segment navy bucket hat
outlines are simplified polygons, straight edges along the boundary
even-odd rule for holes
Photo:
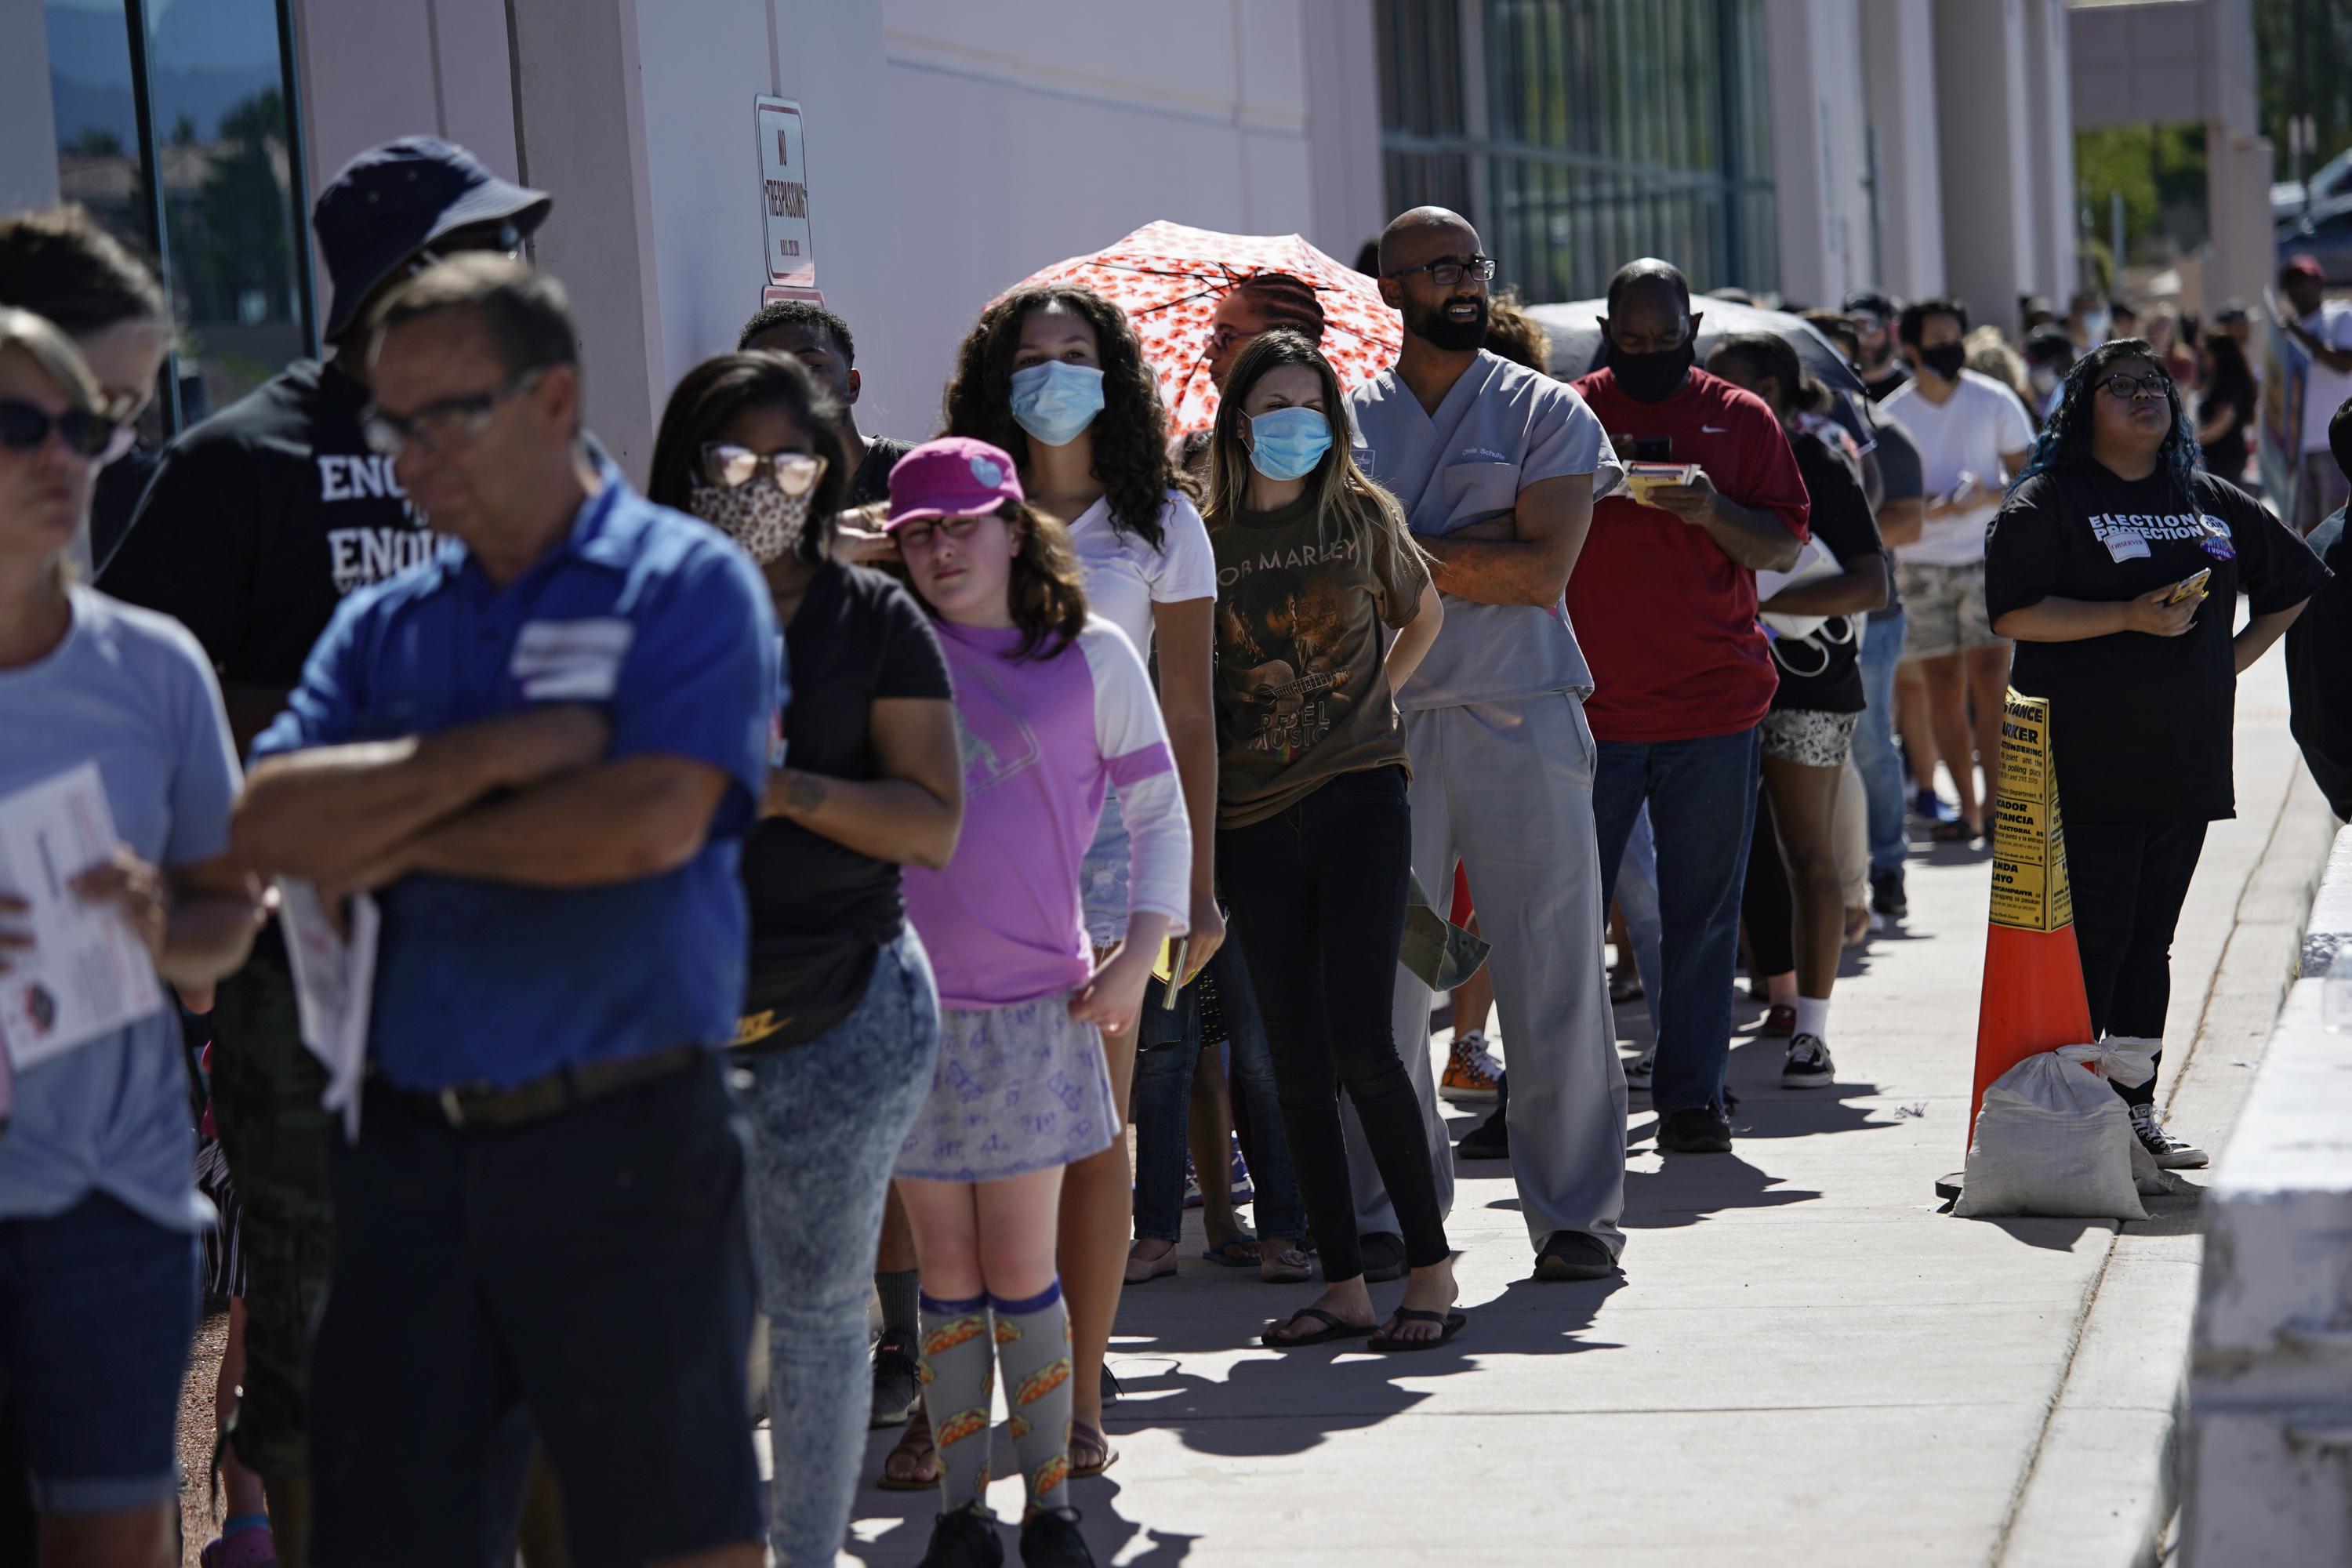
[[[552,206],[550,195],[501,179],[468,151],[436,138],[416,135],[392,141],[360,153],[335,175],[313,205],[312,224],[332,286],[332,298],[322,336],[332,342],[345,334],[362,302],[420,251],[457,230],[487,224],[508,223],[520,238],[535,231]]]

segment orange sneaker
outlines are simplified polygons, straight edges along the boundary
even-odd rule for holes
[[[1476,1031],[1455,1039],[1440,1085],[1441,1097],[1452,1103],[1493,1102],[1496,1098],[1496,1085],[1502,1068],[1488,1049],[1482,1033]]]

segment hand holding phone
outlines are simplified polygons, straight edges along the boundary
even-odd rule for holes
[[[2207,597],[2209,581],[2211,575],[2211,568],[2206,568],[2175,584],[2163,603],[2168,605],[2177,605],[2194,596],[2200,599]]]

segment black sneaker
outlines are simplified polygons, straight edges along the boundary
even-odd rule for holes
[[[1004,1553],[995,1518],[982,1508],[966,1507],[945,1511],[936,1521],[928,1549],[917,1568],[1001,1568]]]
[[[1367,1283],[1383,1283],[1403,1279],[1409,1271],[1403,1237],[1399,1233],[1377,1231],[1365,1233],[1359,1238],[1363,1279]]]
[[[1538,1280],[1556,1282],[1607,1279],[1617,1271],[1618,1265],[1602,1242],[1587,1233],[1562,1230],[1549,1236],[1538,1251],[1533,1277]]]
[[[1487,1118],[1457,1142],[1454,1152],[1464,1160],[1497,1160],[1509,1158],[1509,1142],[1506,1108],[1499,1105]]]
[[[1828,1087],[1834,1082],[1834,1066],[1825,1041],[1811,1034],[1799,1034],[1790,1038],[1780,1082],[1783,1089],[1806,1089]]]
[[[877,1342],[872,1358],[873,1396],[869,1426],[876,1429],[905,1426],[920,1401],[919,1364],[913,1347],[898,1336],[887,1333]]]
[[[2135,1133],[2160,1169],[2201,1169],[2209,1163],[2209,1157],[2204,1150],[2173,1135],[2164,1126],[2160,1117],[2152,1104],[2136,1103],[2129,1106],[2129,1115]]]
[[[1692,1153],[1729,1153],[1732,1148],[1731,1130],[1727,1119],[1711,1107],[1696,1107],[1671,1112],[1663,1117],[1654,1137],[1660,1152]]]
[[[1903,868],[1897,867],[1885,869],[1874,869],[1870,873],[1871,906],[1874,912],[1891,921],[1901,921],[1907,918],[1908,909]]]
[[[1024,1568],[1094,1568],[1096,1561],[1079,1531],[1080,1515],[1075,1509],[1066,1508],[1035,1512],[1023,1525],[1020,1537],[1020,1552]]]

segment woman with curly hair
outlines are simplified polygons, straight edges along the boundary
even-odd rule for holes
[[[2160,1046],[2169,993],[2168,947],[2210,821],[2234,816],[2231,747],[2236,678],[2286,631],[2323,574],[2307,547],[2242,489],[2198,468],[2198,446],[2179,390],[2145,340],[2107,342],[2069,372],[2060,402],[1987,536],[1987,608],[1997,634],[2017,641],[2011,684],[2021,693],[2047,699],[2053,763],[2063,816],[2077,939],[2094,1034]],[[2207,1156],[2162,1127],[2151,1081],[2122,1092],[2141,1143],[2167,1168],[2203,1166]],[[2238,594],[2248,595],[2250,622],[2231,636]]]
[[[1217,761],[1211,686],[1212,612],[1217,584],[1206,531],[1171,462],[1167,419],[1135,331],[1117,305],[1083,288],[1056,287],[1021,289],[990,306],[963,344],[946,399],[948,435],[989,442],[1012,454],[1031,505],[1066,522],[1089,609],[1116,626],[1149,664],[1156,649],[1161,713],[1172,744],[1193,837],[1187,981],[1223,944],[1225,926],[1213,897],[1213,821]],[[1098,1475],[1117,1458],[1101,1434],[1102,1367],[1126,1270],[1133,1204],[1124,1149],[1116,1147],[1072,1165],[1062,1196],[1062,1267],[1071,1306],[1077,1431],[1073,1452],[1074,1475]],[[1126,935],[1131,847],[1115,794],[1080,874],[1088,933],[1098,950],[1114,949]],[[1115,1104],[1128,1105],[1137,1047],[1132,1027],[1104,1033]]]

